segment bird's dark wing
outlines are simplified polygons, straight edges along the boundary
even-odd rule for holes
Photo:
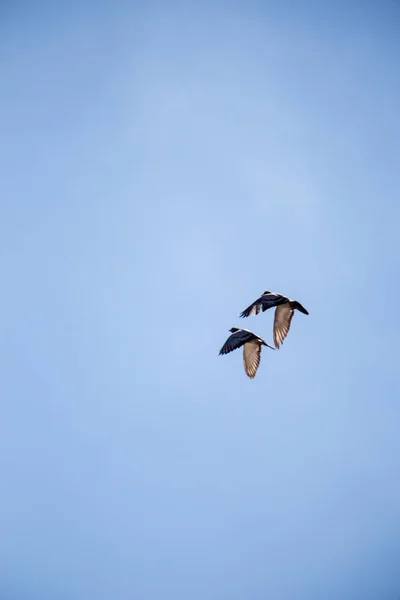
[[[260,363],[261,353],[261,343],[256,340],[252,340],[244,344],[243,354],[244,366],[246,374],[251,378],[254,378],[258,369]]]
[[[239,316],[243,318],[248,317],[252,314],[257,315],[258,315],[261,309],[262,303],[262,297],[260,297],[243,311],[241,312]]]
[[[230,335],[221,349],[219,354],[226,354],[240,347],[244,344],[252,339],[255,339],[255,335],[248,331],[240,329],[240,330]]]
[[[243,318],[252,315],[250,314],[258,315],[260,311],[264,312],[267,310],[284,302],[287,302],[288,299],[282,295],[269,292],[268,294],[264,294],[243,311],[239,316]]]
[[[275,312],[274,323],[274,340],[276,348],[279,348],[280,344],[282,344],[288,333],[290,328],[291,322],[294,312],[294,310],[288,302],[277,307]]]

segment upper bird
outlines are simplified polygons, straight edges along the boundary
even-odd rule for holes
[[[274,350],[274,348],[267,343],[260,337],[248,330],[236,328],[231,328],[230,331],[233,335],[230,335],[221,349],[218,355],[224,355],[244,345],[243,356],[245,373],[251,378],[254,378],[260,363],[260,360],[262,345],[266,346]]]
[[[265,291],[261,296],[241,313],[239,317],[247,317],[253,314],[258,315],[260,310],[265,311],[273,307],[277,307],[275,312],[274,323],[274,339],[275,347],[279,348],[288,334],[295,308],[306,315],[310,313],[298,302],[280,294],[268,291]]]

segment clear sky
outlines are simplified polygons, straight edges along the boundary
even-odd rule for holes
[[[0,153],[1,368],[0,463],[1,478],[0,599],[10,600],[397,600],[400,596],[400,414],[398,297],[399,293],[400,7],[397,1],[293,2],[84,3],[4,3],[1,9]],[[245,326],[272,342],[273,311],[242,321],[236,315],[265,290],[279,291],[302,302],[311,315],[295,314],[289,336],[278,353],[265,349],[257,376],[252,382],[244,373],[241,350],[223,357],[217,355],[232,326]]]

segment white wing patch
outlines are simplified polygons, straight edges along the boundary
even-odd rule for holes
[[[290,307],[290,303],[286,303],[277,307],[275,312],[274,323],[274,337],[275,347],[278,349],[285,339],[290,329],[291,323],[292,318],[294,313],[294,309]]]
[[[245,372],[250,378],[254,378],[258,369],[260,363],[261,349],[261,344],[255,340],[253,340],[244,344],[243,356]]]

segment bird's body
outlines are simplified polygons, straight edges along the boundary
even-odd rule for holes
[[[283,342],[289,331],[294,310],[298,310],[307,315],[310,313],[298,302],[280,294],[272,292],[265,291],[262,295],[241,313],[240,317],[247,317],[253,314],[258,315],[260,311],[264,312],[271,308],[276,307],[274,322],[274,339],[275,347],[278,348]]]
[[[241,347],[244,346],[243,353],[244,366],[246,374],[251,378],[254,378],[260,363],[262,345],[275,349],[267,343],[261,338],[249,330],[236,328],[231,328],[230,330],[231,334],[226,341],[219,353],[221,355],[227,354],[232,351]]]

